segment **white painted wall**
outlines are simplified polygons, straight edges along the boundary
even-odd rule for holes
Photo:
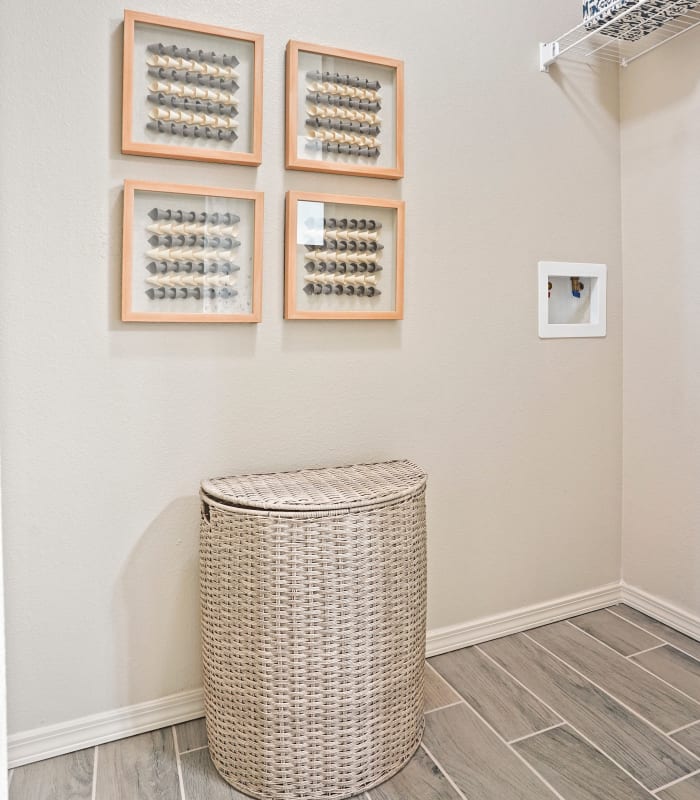
[[[700,470],[700,258],[700,28],[632,64],[622,75],[623,236],[624,250],[624,441],[623,576],[628,583],[700,617],[700,494],[697,487]]]
[[[7,733],[7,709],[6,676],[5,615],[4,610],[4,573],[2,569],[3,554],[2,507],[2,482],[0,473],[0,798],[6,798],[8,793],[8,768]],[[1,466],[1,452],[0,454],[0,468]]]
[[[620,188],[617,72],[582,67],[539,74],[537,43],[580,19],[579,1],[541,0],[537,3],[437,0],[429,5],[391,0],[355,0],[352,27],[309,1],[151,0],[139,9],[265,33],[264,162],[259,170],[120,155],[121,4],[113,0],[34,0],[5,7],[0,50],[3,96],[0,203],[3,267],[0,276],[0,422],[3,439],[10,732],[16,732],[126,706],[198,686],[197,532],[199,480],[205,476],[399,457],[413,458],[429,471],[429,627],[457,624],[602,585],[619,577],[621,406]],[[121,183],[126,178],[264,189],[266,196],[264,322],[251,327],[123,324],[119,321]],[[289,188],[398,197],[407,200],[406,320],[402,323],[282,322],[284,191]],[[406,180],[394,182],[286,172],[283,168],[284,48],[289,37],[406,59]],[[609,263],[608,337],[596,340],[540,341],[537,335],[536,265],[542,259]]]

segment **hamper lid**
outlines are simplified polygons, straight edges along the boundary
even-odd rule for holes
[[[210,479],[202,482],[202,493],[229,506],[263,510],[296,511],[311,511],[331,509],[364,507],[387,502],[407,496],[422,488],[426,481],[426,475],[417,465],[405,460],[387,462],[305,470],[267,474],[252,474]]]

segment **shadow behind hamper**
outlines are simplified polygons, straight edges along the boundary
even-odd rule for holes
[[[212,760],[224,779],[243,792],[257,798],[315,800],[351,797],[390,778],[410,759],[422,737],[426,594],[425,473],[408,461],[214,479],[203,482],[200,557],[203,665],[207,729]]]

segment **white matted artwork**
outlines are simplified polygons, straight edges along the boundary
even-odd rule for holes
[[[403,305],[404,203],[400,201],[298,192],[288,192],[287,199],[286,262],[285,275],[285,318],[290,319],[403,319]]]
[[[403,61],[291,41],[287,45],[287,168],[396,179],[403,176]]]
[[[261,159],[262,81],[262,36],[248,33],[130,11],[124,11],[124,66],[122,151],[131,154],[257,165]]]
[[[260,322],[261,289],[262,194],[255,192],[126,181],[124,189],[124,229],[123,252],[122,321],[174,322]]]

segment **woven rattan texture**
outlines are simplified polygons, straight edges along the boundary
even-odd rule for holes
[[[325,517],[310,513],[275,515],[203,504],[201,535],[201,583],[204,684],[208,734],[212,760],[223,777],[245,794],[272,800],[329,800],[354,796],[392,776],[410,759],[422,736],[426,593],[426,542],[424,486],[394,502]]]
[[[391,500],[410,494],[425,483],[425,475],[420,468],[407,460],[319,469],[312,469],[263,475],[244,475],[213,479],[202,483],[204,493],[215,499],[232,505],[271,510],[313,510],[358,507]]]

